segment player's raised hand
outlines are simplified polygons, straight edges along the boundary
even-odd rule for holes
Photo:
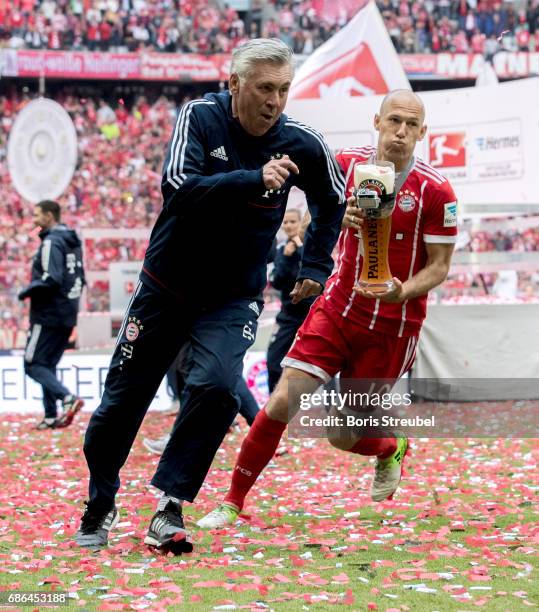
[[[293,304],[297,304],[303,299],[313,296],[319,295],[323,288],[321,284],[313,280],[309,279],[304,279],[295,283],[294,288],[290,294]]]
[[[353,287],[354,292],[363,297],[371,299],[379,299],[383,302],[388,303],[400,303],[404,302],[406,298],[403,283],[398,278],[394,277],[392,278],[393,285],[391,289],[383,292],[379,292],[375,293],[357,285]]]
[[[288,155],[285,155],[278,159],[273,159],[263,166],[263,179],[266,189],[271,190],[277,190],[285,183],[291,172],[299,175],[299,169],[295,163],[290,159]]]
[[[289,257],[293,255],[296,251],[297,249],[297,245],[293,240],[289,240],[284,247],[283,252],[284,256]]]
[[[290,242],[291,241],[295,244],[297,248],[301,248],[303,245],[303,243],[298,233],[296,235],[290,238]]]
[[[347,205],[346,209],[345,214],[342,221],[342,229],[349,228],[355,229],[359,230],[363,223],[363,219],[365,218],[366,214],[364,210],[357,207],[357,202],[355,196],[352,196],[347,199]]]

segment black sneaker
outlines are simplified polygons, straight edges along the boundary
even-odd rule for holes
[[[148,532],[146,537],[144,543],[165,552],[171,552],[176,555],[192,552],[193,548],[192,542],[185,529],[183,520],[182,509],[180,505],[170,500],[162,511],[158,511],[152,518]]]
[[[115,506],[109,511],[104,513],[95,512],[91,511],[87,502],[85,502],[87,507],[81,520],[81,525],[75,535],[75,541],[80,547],[97,548],[101,548],[107,546],[109,533],[116,525],[119,519],[119,514]]]
[[[63,403],[63,414],[57,421],[56,427],[61,428],[68,427],[72,423],[75,416],[81,409],[84,405],[84,401],[81,399],[73,395],[69,395],[64,398]]]
[[[36,427],[37,430],[41,430],[54,429],[57,427],[57,419],[55,418],[44,418]]]

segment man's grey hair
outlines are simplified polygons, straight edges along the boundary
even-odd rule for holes
[[[274,38],[258,38],[250,40],[234,49],[231,63],[230,74],[237,74],[241,81],[249,77],[258,63],[266,62],[273,63],[280,66],[289,64],[293,73],[294,67],[293,50],[280,39]]]

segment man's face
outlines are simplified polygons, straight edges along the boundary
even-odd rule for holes
[[[286,234],[288,238],[292,238],[297,235],[298,235],[300,227],[300,218],[296,213],[290,212],[285,214],[282,224],[282,229]]]
[[[232,95],[233,115],[238,118],[244,130],[253,136],[262,136],[277,122],[285,107],[292,78],[292,70],[290,64],[280,65],[269,62],[262,62],[256,64],[251,73],[241,81],[237,74],[233,74],[230,79],[229,87]]]
[[[42,229],[48,229],[52,224],[54,219],[51,212],[44,212],[39,206],[35,206],[33,214],[33,218],[34,224]]]
[[[395,96],[386,103],[375,117],[374,123],[375,129],[379,131],[378,152],[378,157],[383,160],[392,161],[395,165],[397,171],[403,170],[413,154],[417,142],[423,139],[426,129],[424,122],[424,110],[420,103],[410,96],[405,94]]]

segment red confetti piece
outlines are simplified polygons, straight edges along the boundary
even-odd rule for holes
[[[332,577],[332,581],[340,583],[347,583],[350,581],[349,576],[345,573],[341,573]]]

